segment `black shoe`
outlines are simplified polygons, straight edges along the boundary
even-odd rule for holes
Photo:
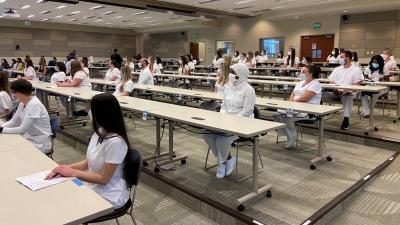
[[[348,130],[349,128],[349,118],[348,117],[344,117],[344,119],[342,123],[341,129],[344,130]]]
[[[78,110],[80,111],[75,111],[73,112],[73,116],[77,117],[82,116],[88,116],[88,113],[84,110]]]

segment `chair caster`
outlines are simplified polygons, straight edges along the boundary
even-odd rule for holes
[[[393,120],[393,123],[397,123],[397,120]]]
[[[160,172],[160,168],[159,167],[155,167],[154,170],[155,173],[159,173]]]
[[[374,128],[375,131],[379,131],[379,128],[377,127]]]
[[[85,123],[81,124],[85,127],[87,124]]]
[[[266,194],[267,197],[270,198],[272,197],[272,193],[269,189]]]
[[[239,205],[237,208],[238,211],[243,212],[245,210],[245,206],[243,205]]]
[[[145,160],[143,163],[143,167],[147,167],[148,165],[148,164]]]
[[[181,165],[185,165],[186,163],[186,159],[182,159],[181,161]]]
[[[365,135],[369,135],[369,132],[364,132]]]
[[[326,160],[328,161],[332,161],[332,157],[327,157]]]
[[[316,166],[314,165],[310,165],[310,169],[313,170],[317,169],[316,168]]]

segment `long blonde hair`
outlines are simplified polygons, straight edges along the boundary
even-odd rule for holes
[[[119,88],[119,92],[123,92],[123,90],[125,83],[132,79],[132,77],[131,70],[129,66],[125,66],[121,67],[121,80],[120,82],[121,84]]]
[[[227,83],[229,79],[230,68],[231,64],[231,60],[229,56],[228,55],[224,55],[223,58],[223,62],[221,66],[221,73],[218,80],[218,84],[219,84],[223,85]]]
[[[150,55],[148,59],[149,63],[149,68],[151,72],[152,74],[154,70],[155,58],[156,57],[151,56]]]

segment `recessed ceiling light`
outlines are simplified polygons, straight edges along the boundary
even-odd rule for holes
[[[143,11],[142,11],[140,12],[134,13],[131,15],[142,15],[147,13]]]
[[[105,20],[102,19],[98,19],[93,22],[101,22]]]
[[[28,5],[25,5],[20,8],[22,9],[26,9],[32,6]]]
[[[77,21],[77,19],[69,19],[71,20],[67,20],[70,22]]]
[[[75,11],[71,13],[69,13],[73,15],[81,13],[81,11]]]
[[[244,4],[256,1],[257,0],[244,0],[240,1],[235,3],[236,4]]]
[[[105,7],[100,5],[99,6],[95,6],[90,8],[90,10],[95,10],[100,9]]]
[[[113,19],[118,19],[123,17],[121,16],[117,16],[115,17],[111,18]]]
[[[343,11],[344,13],[348,13],[350,11]]]
[[[51,12],[47,10],[46,11],[42,11],[41,14],[47,14]]]
[[[0,0],[0,3],[3,3],[7,0]]]
[[[56,9],[61,9],[67,7],[66,5],[59,5],[61,6],[57,6]]]
[[[45,1],[43,0],[37,0],[36,3],[43,3]]]
[[[296,16],[295,15],[294,19],[298,19],[300,17]]]
[[[42,21],[49,21],[51,19],[45,18],[47,19],[42,19]]]
[[[63,15],[59,15],[55,17],[57,19],[63,17]]]
[[[33,18],[34,16],[32,13],[31,15],[29,15],[25,18]]]

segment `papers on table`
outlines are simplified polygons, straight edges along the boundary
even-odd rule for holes
[[[48,187],[62,182],[67,181],[67,179],[62,177],[56,178],[54,178],[50,180],[45,180],[45,177],[51,172],[50,170],[46,170],[46,171],[41,172],[26,176],[17,178],[15,179],[19,182],[33,191],[39,190]]]

